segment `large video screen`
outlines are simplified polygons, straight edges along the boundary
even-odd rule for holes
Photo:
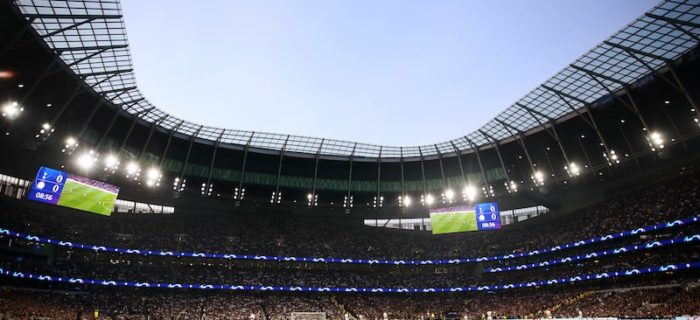
[[[430,209],[430,216],[433,234],[441,234],[463,232],[500,229],[501,225],[499,208],[497,203],[478,203],[473,206],[457,206],[451,207]]]
[[[110,216],[113,210],[119,190],[116,186],[49,168],[41,167],[38,172],[33,185],[27,197],[30,200],[96,213],[101,215]]]

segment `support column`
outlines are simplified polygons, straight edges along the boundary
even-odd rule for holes
[[[347,200],[347,204],[348,204],[347,208],[350,208],[352,203],[351,198],[351,191],[352,173],[355,151],[356,151],[357,143],[354,143],[352,151],[350,157],[349,166],[349,170],[347,186],[347,195],[346,193]]]
[[[279,160],[278,169],[275,187],[276,202],[280,202],[281,197],[280,196],[279,189],[279,185],[283,163],[284,153],[290,136],[288,135],[285,140],[283,145],[280,151],[280,155]]]
[[[225,132],[225,129],[222,129],[220,134],[214,144],[212,156],[212,158],[210,162],[206,184],[206,185],[207,190],[204,191],[208,194],[208,190],[213,189],[211,186],[211,179],[213,172],[214,165],[216,158],[218,147],[223,136]]]
[[[480,168],[480,170],[482,177],[484,190],[486,190],[490,188],[485,172],[477,146],[469,139],[465,136],[464,138],[472,147],[475,151],[475,153],[477,157],[477,161]]]
[[[317,176],[320,157],[321,151],[322,150],[325,139],[322,139],[316,153],[315,158],[314,175],[312,185],[312,190],[311,194],[313,198],[312,199],[313,203],[315,203],[316,191]]]
[[[159,167],[162,168],[171,144],[172,139],[174,132],[176,132],[179,128],[184,122],[184,120],[180,120],[180,121],[174,128],[170,130],[167,141],[166,146],[163,152],[159,162]]]
[[[256,132],[252,132],[246,144],[244,149],[244,153],[241,167],[241,171],[240,175],[238,188],[239,194],[239,199],[242,198],[244,178],[245,174],[246,164],[247,158],[252,140]]]
[[[180,182],[180,186],[178,186],[178,191],[183,182],[185,172],[189,163],[189,160],[191,152],[195,138],[203,127],[204,126],[200,125],[194,134],[191,135],[184,163],[179,176],[178,177],[178,181]]]

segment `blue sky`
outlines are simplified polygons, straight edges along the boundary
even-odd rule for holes
[[[653,6],[657,1],[637,0],[419,1],[397,0],[294,1],[162,0],[122,0],[123,8],[138,84],[152,102],[169,113],[198,123],[229,128],[303,135],[389,145],[419,145],[439,142],[464,135],[478,128],[543,81]]]

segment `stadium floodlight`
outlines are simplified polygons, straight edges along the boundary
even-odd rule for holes
[[[128,163],[126,167],[126,177],[128,178],[132,178],[135,180],[137,180],[140,174],[140,169],[139,164],[133,161],[129,163]]]
[[[159,169],[155,167],[153,167],[149,169],[147,173],[147,178],[153,180],[159,179],[162,175]]]
[[[544,185],[545,175],[541,170],[535,170],[533,173],[533,175],[531,177],[535,185]]]
[[[581,171],[581,168],[575,162],[571,162],[566,168],[566,169],[571,177],[579,176]]]
[[[68,147],[72,146],[77,145],[77,142],[75,138],[71,136],[69,136],[66,140],[66,147]]]
[[[156,167],[152,167],[150,168],[149,168],[146,174],[146,185],[150,187],[158,187],[160,186],[160,182],[162,175],[161,171]]]
[[[17,102],[12,102],[5,104],[2,108],[2,116],[7,118],[11,120],[17,118],[19,115],[23,110],[23,108],[19,106]]]
[[[504,183],[509,193],[513,193],[518,191],[518,185],[516,181],[512,180],[511,181],[507,181]]]
[[[245,193],[245,188],[240,188],[240,190],[237,186],[234,190],[234,200],[243,200]]]
[[[488,185],[488,187],[486,186],[482,187],[482,190],[484,194],[487,198],[495,196],[495,192],[492,185]]]
[[[604,151],[603,155],[607,162],[609,166],[612,166],[616,164],[619,164],[620,162],[619,158],[616,153],[615,150],[611,149],[610,148],[609,153],[605,153]]]
[[[659,150],[664,148],[664,138],[662,134],[657,131],[651,131],[647,137],[647,140],[650,146],[652,151],[656,151],[658,148]]]
[[[382,196],[376,197],[378,196],[374,196],[373,199],[373,208],[382,207],[383,207],[383,205],[384,197]]]
[[[119,164],[119,160],[117,156],[113,154],[110,154],[105,157],[104,162],[105,166],[104,170],[107,171],[112,171],[113,174],[115,170],[116,170]]]
[[[65,143],[61,151],[61,152],[69,154],[76,150],[79,145],[79,143],[76,138],[72,137],[73,136],[68,136],[64,142],[66,142]]]
[[[433,204],[435,200],[432,194],[429,194],[425,195],[425,204],[427,204],[429,206]]]
[[[446,189],[444,193],[445,197],[450,204],[454,198],[454,191],[451,189]]]
[[[310,207],[314,207],[318,205],[318,194],[314,194],[311,193],[307,194],[307,205]]]
[[[182,191],[185,189],[187,180],[183,178],[181,182],[179,177],[177,177],[174,179],[173,186],[173,190],[176,191]]]
[[[88,170],[92,168],[96,160],[96,159],[94,155],[94,151],[89,151],[91,152],[86,152],[79,155],[76,159],[76,163],[78,167],[84,170]]]
[[[477,188],[473,185],[466,185],[463,191],[463,195],[464,201],[472,202],[476,199],[477,195]]]
[[[354,207],[354,196],[352,195],[351,194],[348,198],[347,194],[345,197],[344,195],[343,207],[346,208],[350,208]]]
[[[49,138],[49,136],[56,130],[48,123],[43,123],[39,132],[35,137],[40,140],[44,141]]]
[[[279,204],[281,201],[282,195],[281,191],[279,192],[277,192],[273,191],[272,194],[270,203],[273,204]]]
[[[401,206],[406,207],[410,207],[412,202],[412,200],[410,196],[406,195],[404,196],[399,198],[399,203],[400,201]]]

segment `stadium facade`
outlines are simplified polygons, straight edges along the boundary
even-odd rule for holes
[[[125,196],[138,200],[143,191],[163,203],[177,203],[179,198],[213,198],[243,203],[304,205],[343,208],[402,208],[468,202],[472,197],[495,198],[511,207],[545,201],[556,208],[566,190],[589,188],[653,168],[677,165],[697,155],[700,111],[697,107],[698,67],[697,61],[698,17],[696,1],[664,1],[572,62],[475,131],[452,140],[429,145],[400,147],[212,127],[177,118],[151,103],[138,89],[119,1],[16,1],[2,3],[2,36],[1,67],[12,75],[2,80],[2,94],[6,103],[15,102],[23,109],[19,117],[3,117],[3,149],[17,154],[21,159],[2,157],[4,170],[29,179],[39,166],[47,165],[85,173],[75,161],[82,157],[96,161],[89,175],[121,185]]]

